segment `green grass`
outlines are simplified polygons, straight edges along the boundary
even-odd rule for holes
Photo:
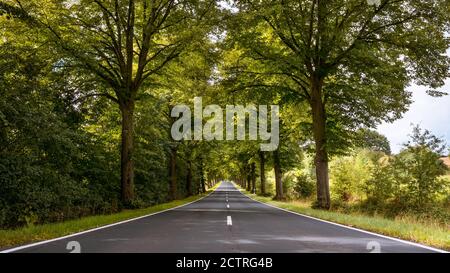
[[[378,216],[371,216],[359,214],[346,214],[338,212],[314,209],[311,208],[311,202],[291,201],[287,202],[275,201],[270,197],[263,197],[243,191],[248,196],[258,201],[295,212],[329,221],[374,232],[381,234],[415,242],[434,247],[446,250],[450,250],[450,230],[441,225],[430,223],[429,224],[419,223],[416,220],[407,218],[389,219]]]
[[[78,219],[66,221],[58,223],[53,223],[40,225],[30,226],[12,230],[0,230],[0,248],[5,248],[59,237],[99,227],[134,218],[161,211],[179,206],[199,199],[205,196],[215,189],[220,183],[218,183],[213,188],[209,189],[207,193],[190,197],[182,200],[177,200],[167,203],[157,205],[142,209],[128,210],[124,210],[118,213],[107,215],[101,215],[85,217]]]

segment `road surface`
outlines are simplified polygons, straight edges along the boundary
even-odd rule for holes
[[[42,253],[69,252],[75,249],[69,244],[79,244],[81,252],[138,252],[187,253],[200,252],[204,253],[289,252],[340,252],[351,253],[358,252],[365,253],[373,251],[390,252],[435,252],[433,249],[333,224],[291,213],[255,201],[242,194],[231,182],[223,182],[212,194],[196,202],[168,211],[121,224],[42,244],[16,249],[12,252],[27,252]]]

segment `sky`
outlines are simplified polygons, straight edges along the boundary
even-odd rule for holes
[[[410,107],[408,112],[405,113],[402,118],[390,124],[386,123],[381,124],[377,129],[378,132],[386,136],[390,142],[392,151],[395,153],[399,152],[403,143],[406,143],[412,130],[412,124],[419,124],[422,129],[427,129],[435,135],[444,139],[449,147],[450,145],[450,95],[438,98],[432,97],[426,94],[427,87],[412,85],[409,89],[413,94],[413,102]],[[450,93],[450,79],[448,79],[444,87],[443,87],[438,90]]]

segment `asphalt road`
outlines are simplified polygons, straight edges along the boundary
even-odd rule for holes
[[[201,200],[179,208],[125,223],[38,245],[17,249],[13,252],[27,252],[42,253],[69,252],[68,243],[72,241],[78,242],[82,252],[138,252],[187,253],[197,252],[208,253],[255,252],[342,252],[351,253],[358,252],[365,253],[379,250],[383,252],[435,252],[431,249],[356,230],[291,213],[262,204],[245,196],[229,182],[223,182],[216,191]]]

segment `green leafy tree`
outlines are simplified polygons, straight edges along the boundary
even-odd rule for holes
[[[133,161],[134,139],[134,115],[136,102],[143,93],[143,85],[157,84],[157,77],[168,64],[179,55],[190,41],[205,34],[206,29],[201,21],[213,5],[207,1],[176,1],[172,0],[156,1],[145,1],[123,0],[109,1],[103,0],[51,1],[31,1],[25,4],[18,1],[11,1],[11,5],[31,15],[39,27],[49,32],[48,37],[67,57],[63,62],[67,65],[74,65],[88,73],[92,74],[107,87],[103,91],[87,94],[89,96],[103,96],[118,104],[121,114],[121,184],[122,200],[126,205],[134,199],[134,166]]]
[[[448,169],[446,165],[440,160],[440,155],[446,148],[443,140],[433,135],[427,130],[422,130],[419,126],[415,126],[411,135],[411,140],[405,144],[405,149],[400,152],[395,158],[392,164],[395,180],[398,185],[398,197],[401,203],[420,208],[429,204],[436,200],[437,195],[445,190],[446,185],[445,180],[438,178],[445,174]]]
[[[390,144],[387,138],[383,135],[373,130],[362,128],[357,130],[355,134],[354,141],[354,145],[359,148],[368,149],[372,151],[382,152],[390,156],[391,152]]]
[[[18,33],[29,34],[28,26],[0,16],[0,23],[3,30],[0,45],[0,227],[17,227],[23,225],[65,220],[95,213],[105,213],[117,211],[117,189],[112,181],[119,177],[113,165],[116,161],[115,153],[108,150],[107,143],[98,139],[82,127],[87,124],[84,115],[96,116],[95,112],[72,104],[72,98],[64,96],[64,91],[71,88],[70,82],[75,79],[69,74],[65,74],[54,65],[60,57],[47,49],[45,41],[40,35],[34,35],[31,40],[27,35],[18,35]],[[89,86],[79,85],[77,89],[83,89]],[[98,105],[97,110],[104,109]]]
[[[364,0],[339,1],[335,0],[269,1],[244,1],[235,1],[239,11],[232,15],[228,30],[230,35],[236,42],[236,46],[242,49],[247,57],[266,64],[264,71],[255,71],[266,76],[255,77],[254,85],[278,85],[308,103],[312,119],[312,131],[315,144],[318,206],[324,208],[330,208],[328,164],[329,159],[330,141],[341,133],[362,126],[373,127],[381,121],[391,121],[400,117],[410,103],[410,93],[405,89],[411,81],[433,88],[432,95],[442,95],[434,89],[443,85],[448,74],[449,58],[445,53],[450,44],[445,35],[449,28],[449,1],[391,0],[382,0],[379,5],[371,5]],[[273,77],[282,77],[282,81],[273,81]]]

